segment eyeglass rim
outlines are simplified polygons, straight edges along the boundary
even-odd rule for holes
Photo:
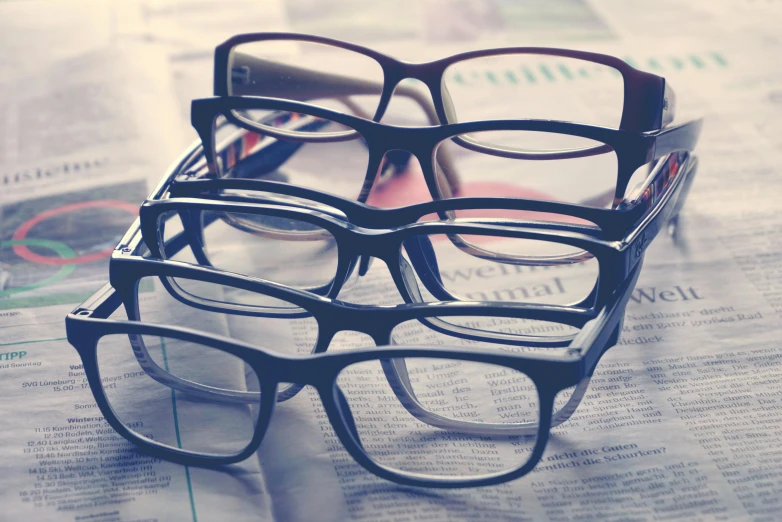
[[[253,438],[241,453],[228,457],[200,454],[172,448],[141,437],[128,429],[118,418],[110,406],[100,382],[96,358],[98,338],[113,333],[141,333],[145,331],[159,334],[177,332],[196,342],[208,339],[224,346],[238,347],[256,354],[263,351],[255,347],[233,340],[184,328],[154,325],[130,321],[117,321],[106,319],[119,305],[119,295],[107,284],[66,317],[66,329],[69,341],[80,354],[98,406],[112,427],[121,435],[152,455],[182,464],[206,467],[222,466],[246,459],[258,449],[273,414],[277,382],[272,390],[262,382],[261,397],[271,397],[262,401],[258,418],[267,420],[260,429],[256,426]],[[510,355],[475,351],[465,348],[410,347],[406,348],[371,348],[355,352],[333,352],[319,356],[274,356],[287,361],[309,360],[321,372],[322,364],[318,365],[316,361],[346,359],[351,362],[362,356],[374,361],[379,353],[420,355],[459,352],[472,359],[473,353],[482,360],[532,361],[524,364],[560,367],[552,380],[544,380],[553,391],[553,381],[560,381],[559,386],[575,380],[577,384],[590,376],[602,355],[610,346],[595,347],[602,343],[616,342],[616,331],[620,331],[625,308],[640,271],[639,264],[615,297],[574,341],[575,350],[565,355]],[[469,479],[428,478],[387,468],[378,464],[352,440],[341,413],[334,411],[337,401],[330,401],[318,390],[325,409],[331,410],[329,417],[344,447],[359,464],[369,471],[383,478],[405,485],[448,488],[484,486],[506,482],[525,475],[537,465],[548,441],[554,398],[557,392],[572,385],[566,385],[559,390],[544,394],[534,377],[524,370],[519,370],[534,379],[539,393],[540,417],[535,445],[528,460],[515,470]],[[336,393],[337,371],[330,387]],[[257,373],[258,367],[251,365]]]
[[[428,84],[434,99],[435,109],[442,124],[449,121],[438,89],[431,88],[441,82],[445,69],[454,63],[470,59],[505,54],[543,54],[585,60],[614,68],[622,75],[624,82],[623,109],[619,129],[642,132],[660,129],[674,120],[675,93],[664,77],[636,69],[626,62],[613,56],[592,52],[546,47],[508,47],[468,51],[429,62],[413,63],[402,61],[367,47],[331,38],[309,34],[290,32],[264,32],[235,35],[216,47],[214,58],[214,96],[228,96],[230,77],[228,66],[232,49],[238,45],[271,40],[290,40],[327,45],[359,53],[376,61],[383,70],[384,80],[382,97],[386,107],[381,103],[373,119],[379,120],[387,106],[394,88],[403,78],[417,78]]]
[[[456,316],[473,315],[515,317],[521,315],[528,319],[557,322],[581,328],[588,321],[594,318],[597,312],[594,308],[576,307],[564,305],[482,301],[446,301],[422,303],[405,303],[394,305],[363,305],[344,302],[286,286],[282,284],[256,278],[238,276],[228,272],[177,261],[155,259],[115,252],[113,264],[117,267],[110,275],[110,283],[126,302],[132,302],[136,298],[125,299],[127,293],[132,291],[139,280],[146,277],[161,278],[179,278],[227,286],[254,292],[290,303],[311,313],[328,319],[333,328],[346,321],[339,317],[349,314],[371,314],[388,316],[388,322],[397,324],[409,320],[440,316]],[[203,309],[215,311],[207,306]]]
[[[159,219],[168,212],[177,213],[215,211],[275,216],[305,222],[324,230],[333,237],[337,245],[336,262],[332,282],[316,293],[335,298],[356,262],[356,256],[378,257],[386,263],[403,298],[410,303],[416,301],[407,285],[402,284],[405,279],[401,267],[391,266],[402,262],[396,260],[408,239],[428,238],[434,235],[460,235],[505,237],[571,246],[575,250],[588,252],[597,259],[600,284],[593,308],[598,307],[608,291],[620,282],[620,277],[624,272],[625,258],[629,255],[620,243],[605,241],[561,227],[495,223],[490,220],[467,220],[463,223],[441,222],[413,223],[407,226],[370,233],[350,223],[308,208],[236,202],[228,202],[191,198],[172,198],[164,200],[144,202],[140,210],[140,221],[144,240],[152,256],[157,259],[166,259],[170,257],[164,250],[159,232]],[[416,274],[425,277],[432,268],[430,264],[417,266]],[[240,280],[251,281],[258,279],[246,274],[229,271]],[[111,260],[110,273],[121,273],[113,264],[117,261]],[[422,281],[428,288],[438,277],[435,273],[435,279]],[[584,303],[593,299],[591,293],[585,300],[574,304]],[[426,269],[424,274],[419,273],[420,269]],[[441,300],[448,299],[440,295]]]
[[[590,252],[598,258],[601,274],[621,273],[623,278],[635,261],[664,225],[659,218],[667,222],[671,214],[672,198],[677,198],[676,204],[681,207],[687,194],[682,188],[691,184],[697,162],[694,158],[681,165],[682,172],[675,177],[650,213],[622,241],[607,242],[582,233],[553,228],[530,226],[509,227],[483,223],[479,220],[468,220],[462,224],[436,222],[432,223],[415,223],[387,233],[404,237],[410,237],[432,233],[488,233],[492,235],[533,239],[567,244]],[[313,224],[327,230],[338,242],[348,240],[360,228],[350,223],[314,209],[255,203],[215,201],[201,198],[172,198],[164,200],[147,201],[140,207],[140,223],[146,244],[154,257],[163,259],[158,231],[158,217],[168,211],[209,209],[284,216]],[[236,273],[237,277],[253,280],[255,278]],[[605,280],[602,286],[611,286],[611,281]],[[433,202],[437,205],[448,203],[444,202]]]
[[[273,204],[288,204],[275,199],[267,194],[255,196],[251,194],[233,195],[216,195],[222,190],[244,190],[253,192],[286,195],[325,205],[340,212],[352,223],[364,228],[392,228],[415,222],[426,215],[467,210],[509,210],[568,216],[586,221],[592,224],[570,224],[553,221],[552,224],[608,241],[622,239],[659,200],[651,200],[645,206],[636,199],[613,209],[608,209],[554,201],[501,197],[457,197],[441,199],[392,208],[374,207],[363,202],[285,182],[257,179],[235,178],[186,177],[173,180],[168,188],[168,198],[192,198],[255,202]],[[651,183],[658,176],[663,175],[666,168],[674,159],[683,169],[691,154],[683,151],[660,158],[648,178]]]
[[[455,136],[482,131],[529,131],[574,136],[600,143],[612,149],[617,158],[616,183],[613,187],[616,199],[623,197],[631,178],[638,168],[678,151],[693,151],[700,136],[703,120],[695,119],[651,132],[640,133],[569,122],[530,119],[518,120],[490,120],[448,124],[426,127],[402,127],[376,122],[313,105],[281,99],[245,96],[194,99],[191,104],[191,122],[202,141],[204,156],[212,177],[218,172],[218,153],[215,132],[215,123],[220,114],[242,129],[249,129],[250,124],[231,115],[236,110],[272,110],[303,114],[339,123],[358,133],[368,143],[369,155],[364,184],[371,183],[378,166],[385,154],[392,150],[405,150],[417,157],[422,164],[427,185],[435,200],[441,190],[429,165],[441,143]],[[501,149],[490,145],[481,145],[486,154],[496,150],[501,154]],[[264,134],[274,135],[272,127],[263,127]],[[550,159],[555,159],[563,151],[556,151]],[[362,190],[358,197],[365,197],[366,186]],[[318,133],[311,133],[310,139],[316,139]]]
[[[78,327],[82,335],[71,334],[70,341],[80,354],[84,354],[83,363],[98,406],[106,419],[115,430],[146,452],[167,460],[182,464],[203,467],[223,466],[247,459],[257,450],[270,423],[276,400],[276,390],[280,383],[274,373],[263,370],[272,366],[267,357],[263,364],[256,363],[258,355],[263,352],[257,347],[243,346],[231,339],[216,339],[203,333],[181,328],[76,316],[69,316],[70,323],[69,332]],[[154,335],[195,342],[230,353],[248,363],[259,376],[261,398],[258,418],[252,439],[240,452],[230,455],[221,455],[180,449],[143,437],[125,426],[114,411],[101,385],[97,367],[97,343],[104,335],[125,334]],[[433,487],[464,487],[503,482],[512,479],[518,470],[476,479],[451,479],[438,477],[428,480],[378,465],[366,452],[362,452],[344,425],[345,421],[341,413],[333,411],[336,401],[329,401],[326,394],[322,394],[323,387],[317,387],[322,403],[344,447],[358,463],[369,471],[389,480],[410,485]],[[472,354],[458,354],[454,351],[436,351],[412,347],[408,350],[396,348],[388,349],[372,347],[378,352],[325,352],[327,356],[349,356],[341,369],[360,362],[378,360],[384,355],[400,357],[426,357],[461,359],[492,364],[484,355],[501,355],[476,352]],[[548,372],[556,376],[556,381],[565,383],[580,370],[578,357],[568,359],[541,361],[527,359],[525,375],[541,374],[530,369],[551,366]],[[536,440],[536,447],[546,441],[548,436],[540,437],[540,431],[547,432],[545,409],[542,397],[539,401],[542,409]],[[312,359],[311,364],[318,363],[317,370],[321,376],[331,376],[335,382],[329,389],[335,393],[337,373],[331,374],[323,359]],[[236,353],[230,348],[244,348],[253,352]],[[554,381],[541,381],[546,388],[553,388]],[[519,364],[495,364],[515,369]],[[99,327],[103,332],[91,340]],[[563,385],[561,390],[578,383]]]

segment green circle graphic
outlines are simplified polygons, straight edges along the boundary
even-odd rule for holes
[[[63,258],[75,258],[76,254],[70,247],[61,242],[44,239],[39,239],[27,238],[19,240],[0,241],[0,250],[6,248],[12,247],[16,245],[37,247],[49,249]],[[44,287],[58,282],[69,276],[75,269],[75,265],[70,264],[61,266],[59,271],[50,276],[32,284],[20,287],[0,291],[0,297],[4,297]]]

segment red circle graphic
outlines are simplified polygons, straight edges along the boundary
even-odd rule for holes
[[[115,208],[129,212],[135,217],[138,213],[138,207],[132,203],[116,200],[96,200],[91,201],[72,203],[48,210],[30,218],[19,226],[12,236],[12,241],[18,241],[26,239],[28,233],[34,226],[51,217],[82,209],[93,208]],[[24,245],[14,245],[13,250],[15,254],[28,261],[35,263],[49,265],[60,265],[88,263],[111,255],[113,247],[97,252],[72,258],[50,257],[37,254]]]

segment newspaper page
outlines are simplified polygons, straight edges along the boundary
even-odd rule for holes
[[[680,109],[709,117],[697,152],[702,163],[680,223],[686,242],[677,246],[663,234],[652,244],[628,308],[622,338],[601,360],[582,406],[566,424],[554,429],[541,463],[528,476],[500,486],[461,490],[403,488],[366,473],[342,448],[323,415],[317,394],[308,388],[277,407],[257,458],[220,470],[204,470],[156,461],[133,450],[100,419],[73,350],[63,338],[62,317],[79,299],[106,279],[106,263],[84,274],[81,267],[45,288],[28,288],[54,274],[10,257],[4,261],[3,288],[6,305],[0,313],[9,429],[3,451],[3,519],[81,520],[214,520],[229,519],[292,520],[775,520],[780,500],[778,386],[782,241],[778,231],[779,153],[778,126],[780,80],[777,68],[767,59],[778,49],[773,42],[734,28],[722,30],[730,16],[704,2],[686,8],[672,2],[660,7],[659,24],[648,24],[627,8],[617,12],[618,2],[567,2],[568,10],[552,12],[543,5],[512,13],[504,3],[491,3],[479,14],[467,3],[430,1],[409,8],[427,22],[397,25],[389,15],[379,21],[389,31],[367,30],[367,19],[313,16],[307,2],[289,1],[284,12],[289,27],[353,39],[372,39],[403,54],[420,42],[431,44],[422,53],[448,55],[447,49],[477,47],[495,43],[540,41],[553,33],[571,47],[605,50],[670,79],[680,97]],[[63,146],[53,164],[79,150],[83,156],[108,157],[111,168],[89,176],[88,182],[33,183],[39,172],[19,158],[22,147],[44,149],[34,139],[22,141],[19,132],[5,131],[0,155],[11,180],[26,167],[36,192],[7,188],[3,201],[3,240],[12,241],[34,196],[56,198],[35,203],[45,209],[104,198],[106,178],[115,174],[117,183],[155,180],[162,167],[156,164],[177,131],[143,125],[133,134],[119,124],[99,147],[91,144],[71,113],[60,118],[77,126],[72,131],[45,136],[50,126],[38,125],[36,132]],[[302,328],[273,330],[245,318],[187,314],[167,306],[171,298],[157,288],[143,297],[146,321],[191,325],[249,342],[299,349],[312,343],[312,332]],[[100,253],[114,244],[133,216],[109,231],[57,233],[75,253],[44,243],[27,247],[39,256],[77,257]],[[378,262],[369,274],[344,292],[347,301],[392,304],[400,298]],[[82,54],[50,76],[40,72],[12,87],[14,100],[23,99],[18,85],[57,88],[69,85],[66,72],[88,69]],[[108,437],[107,468],[93,471],[83,459],[88,449],[59,447],[73,432],[79,439]],[[150,114],[131,92],[132,79],[118,74],[102,88],[125,85],[116,98],[127,101],[125,121],[176,121]],[[368,409],[359,421],[362,427],[389,439],[412,428],[403,422],[375,420]],[[647,36],[681,37],[688,30],[713,34],[711,39],[631,42],[634,32],[625,27],[645,28]],[[367,336],[347,331],[333,341],[330,350],[372,345]],[[463,414],[513,413],[502,400],[489,406],[468,400]],[[486,464],[506,466],[507,458],[488,446],[460,446],[448,450],[479,450]],[[461,379],[475,380],[453,370],[434,375],[430,383],[453,389]],[[487,292],[515,288],[518,280],[508,276],[486,282]],[[778,17],[772,6],[741,11],[745,19]],[[162,74],[147,64],[138,89],[149,89]],[[101,77],[118,64],[130,69],[134,61],[123,56],[100,63]],[[121,186],[106,199],[132,202],[144,198]],[[498,378],[484,384],[500,398],[515,385]],[[225,376],[229,386],[252,388],[235,368]],[[16,122],[17,108],[4,107],[7,122]],[[62,190],[83,191],[63,201],[55,200]],[[532,31],[530,19],[548,27],[546,31]],[[741,38],[739,47],[719,37]],[[73,97],[61,105],[75,111]],[[86,216],[90,222],[109,218]],[[436,469],[437,458],[425,464]]]
[[[185,142],[170,71],[162,55],[136,42],[117,42],[110,33],[112,15],[109,3],[89,2],[11,2],[0,5],[3,42],[9,44],[3,57],[0,111],[0,342],[1,391],[7,403],[0,460],[1,520],[175,520],[200,516],[210,519],[271,519],[270,503],[259,478],[259,465],[250,461],[230,472],[188,469],[139,454],[110,428],[97,410],[78,355],[65,338],[64,315],[106,282],[109,254],[138,214],[138,207]],[[120,376],[106,375],[113,382]]]

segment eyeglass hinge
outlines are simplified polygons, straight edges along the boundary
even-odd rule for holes
[[[241,66],[239,67],[233,67],[231,70],[231,80],[232,84],[243,85],[250,85],[250,68],[246,66]]]

